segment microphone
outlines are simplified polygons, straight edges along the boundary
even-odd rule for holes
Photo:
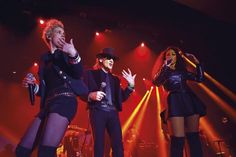
[[[172,59],[168,59],[170,60],[167,60],[167,65],[169,65],[172,61]]]
[[[107,82],[101,82],[100,88],[101,89],[99,90],[104,92],[105,91],[106,83]]]
[[[31,105],[34,105],[35,98],[34,91],[34,85],[32,84],[28,84],[29,97],[30,99]],[[32,73],[28,73],[27,76],[29,79],[33,79],[33,74]]]
[[[107,84],[105,83],[107,82],[101,82],[100,89],[99,90],[105,93],[105,88]],[[106,100],[106,97],[103,97],[103,100]],[[102,103],[104,103],[103,101]]]

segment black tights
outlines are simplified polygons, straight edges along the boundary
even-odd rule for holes
[[[20,142],[16,149],[16,157],[30,157],[31,151],[33,149],[38,136],[42,136],[40,138],[40,143],[38,151],[38,157],[54,157],[56,154],[56,149],[60,143],[63,137],[69,123],[67,118],[60,115],[56,113],[50,113],[47,119],[44,124],[42,123],[44,123],[41,119],[37,117],[32,123],[23,137]],[[40,129],[40,125],[44,125],[43,129],[41,133]]]

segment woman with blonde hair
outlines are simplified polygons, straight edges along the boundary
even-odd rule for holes
[[[81,59],[78,52],[75,48],[72,40],[72,38],[68,44],[65,40],[64,26],[60,20],[52,19],[47,22],[42,37],[49,49],[49,51],[41,56],[38,73],[39,77],[39,84],[37,84],[34,76],[28,74],[23,81],[23,86],[27,87],[31,85],[34,87],[34,94],[40,95],[40,111],[35,118],[18,145],[15,152],[17,157],[30,157],[32,151],[37,138],[40,137],[40,141],[38,151],[38,157],[54,157],[56,154],[56,150],[60,143],[69,124],[76,114],[77,108],[77,102],[76,95],[81,92],[82,88],[79,86],[71,86],[79,81],[83,73],[83,69],[80,61]],[[40,128],[43,126],[42,131]]]

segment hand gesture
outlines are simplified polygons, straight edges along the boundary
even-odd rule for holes
[[[75,57],[77,53],[77,50],[75,48],[73,43],[73,39],[70,39],[70,43],[65,42],[65,40],[61,39],[60,40],[60,45],[61,47],[60,48],[63,52],[67,54],[71,57]]]
[[[25,77],[22,82],[22,86],[28,88],[29,84],[33,84],[32,85],[36,84],[36,79],[32,73],[28,73]]]
[[[136,74],[132,75],[132,74],[129,68],[128,67],[128,71],[127,73],[124,69],[122,72],[123,77],[126,79],[129,85],[129,86],[134,87],[135,83],[135,80]]]
[[[187,53],[184,54],[188,57],[192,57],[195,63],[198,64],[199,64],[199,61],[193,54]]]

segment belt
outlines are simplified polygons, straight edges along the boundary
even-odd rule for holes
[[[103,104],[105,105],[100,105],[100,107],[107,108],[115,109],[115,107],[113,106],[109,106],[111,105]]]
[[[76,96],[74,93],[70,92],[63,92],[61,93],[55,93],[51,95],[48,97],[47,97],[46,101],[49,101],[59,96],[73,97],[77,97]]]
[[[113,105],[111,105],[106,102],[102,101],[101,104],[100,106],[99,104],[99,108],[110,110],[116,110],[115,106]]]

